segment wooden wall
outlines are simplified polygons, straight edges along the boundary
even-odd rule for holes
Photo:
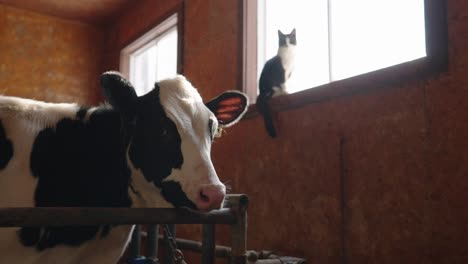
[[[232,186],[233,193],[247,193],[251,199],[249,214],[249,249],[271,249],[282,254],[306,257],[312,263],[468,263],[468,150],[468,80],[466,72],[468,68],[468,2],[460,0],[448,0],[450,66],[448,72],[420,80],[411,81],[402,85],[325,101],[282,112],[278,115],[280,137],[274,140],[267,138],[260,117],[248,119],[229,129],[227,134],[213,145],[213,158],[220,178]],[[207,98],[227,89],[240,88],[241,37],[239,0],[185,0],[185,73]],[[182,1],[142,1],[121,18],[113,27],[109,44],[115,48],[114,54],[108,53],[107,67],[118,67],[118,50],[134,39],[162,15]],[[200,229],[187,227],[178,232],[183,235],[195,236]],[[227,230],[222,229],[220,242],[229,242]]]
[[[0,5],[0,93],[54,102],[73,102],[93,104],[99,100],[100,92],[98,88],[98,77],[102,69],[103,30],[90,25],[57,18],[23,10]]]

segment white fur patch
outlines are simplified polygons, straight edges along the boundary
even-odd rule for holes
[[[285,70],[285,80],[287,80],[294,69],[296,53],[296,45],[293,45],[289,43],[289,38],[286,38],[287,44],[286,46],[283,46],[278,49],[278,55],[281,59],[283,66]]]

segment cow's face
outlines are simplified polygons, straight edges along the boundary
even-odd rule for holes
[[[131,85],[115,73],[105,73],[103,78],[108,80],[101,82],[110,103],[124,113],[124,118],[135,121],[135,126],[131,137],[128,156],[133,173],[132,182],[134,190],[143,200],[157,202],[147,202],[146,206],[163,206],[154,196],[162,196],[164,200],[177,207],[184,206],[205,210],[221,208],[226,191],[224,186],[219,179],[213,166],[210,155],[212,142],[217,135],[220,127],[230,126],[239,120],[245,112],[248,104],[246,96],[238,92],[227,92],[205,104],[196,89],[182,76],[159,82],[151,92],[138,98],[131,87],[132,92],[117,92],[105,91],[121,86],[130,89]],[[120,97],[137,99],[125,99],[113,98],[114,94]]]

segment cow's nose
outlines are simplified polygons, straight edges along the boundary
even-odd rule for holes
[[[199,210],[206,211],[212,210],[214,209],[218,209],[222,207],[225,196],[225,187],[222,185],[209,185],[202,187],[199,192],[199,196],[196,204]]]

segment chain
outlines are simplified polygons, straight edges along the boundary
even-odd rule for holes
[[[165,233],[164,237],[166,241],[169,246],[173,256],[175,264],[186,264],[185,259],[184,261],[184,256],[181,250],[178,249],[177,246],[175,237],[173,237],[169,229],[169,226],[167,225],[163,225],[164,235]]]

